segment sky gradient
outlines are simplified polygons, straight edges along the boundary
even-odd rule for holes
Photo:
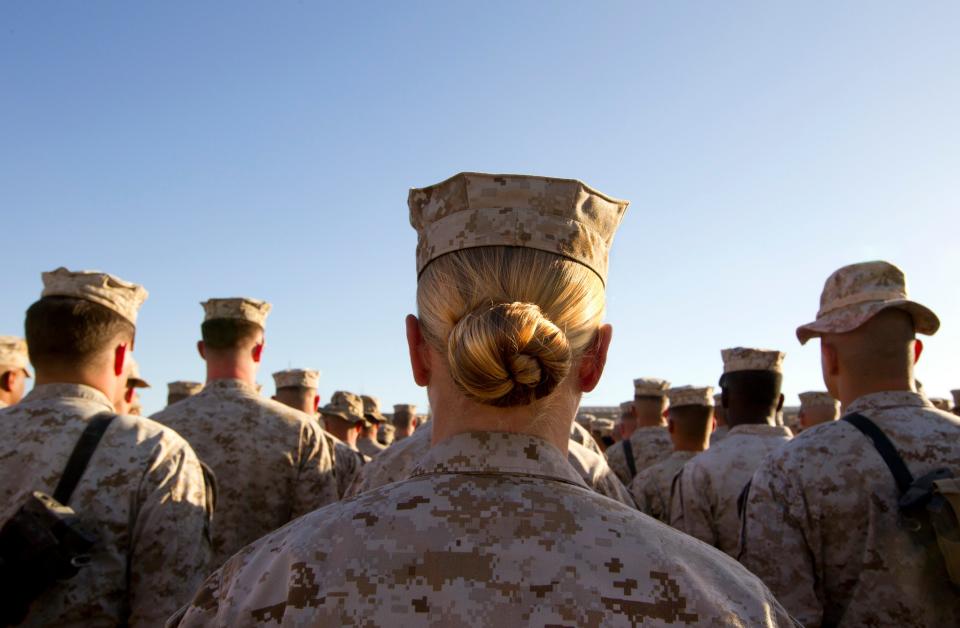
[[[589,3],[203,3],[7,2],[0,5],[0,187],[6,265],[0,334],[22,334],[23,311],[41,294],[40,272],[61,266],[103,270],[145,285],[151,294],[140,314],[136,355],[152,388],[143,395],[147,414],[163,407],[168,380],[204,378],[195,347],[205,298],[243,295],[272,301],[261,382],[272,392],[272,371],[289,367],[319,368],[323,399],[339,388],[379,396],[385,404],[427,401],[409,374],[402,319],[415,308],[415,234],[408,222],[406,189],[435,183],[459,171],[515,172],[577,178],[610,195],[632,201],[612,252],[607,306],[614,337],[606,374],[585,405],[613,405],[631,397],[634,376],[663,376],[676,384],[715,385],[721,370],[720,348],[742,345],[784,349],[787,403],[803,390],[822,388],[816,342],[800,348],[793,330],[814,317],[823,281],[839,265],[882,257],[905,269],[913,296],[941,315],[942,329],[927,342],[918,374],[933,397],[960,387],[960,246],[960,115],[960,6],[956,3]]]

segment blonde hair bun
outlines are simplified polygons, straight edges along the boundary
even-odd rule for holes
[[[550,394],[569,372],[572,360],[572,351],[566,334],[543,314],[539,306],[531,303],[515,302],[482,305],[465,314],[451,329],[447,349],[447,355],[453,380],[470,399],[489,405],[503,407],[527,405]]]

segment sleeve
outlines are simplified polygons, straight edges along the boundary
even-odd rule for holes
[[[291,520],[323,506],[338,501],[340,495],[338,491],[337,480],[334,470],[333,454],[326,440],[320,432],[320,428],[313,423],[305,421],[301,429],[300,462],[294,497]]]
[[[186,442],[171,433],[163,433],[153,462],[141,480],[137,496],[128,561],[130,577],[130,626],[157,626],[189,599],[208,572],[211,557],[210,524],[212,513],[208,509],[208,497],[204,474],[197,456]]]
[[[674,491],[671,499],[670,522],[672,526],[698,539],[716,547],[719,541],[713,521],[710,497],[712,490],[710,476],[701,466],[687,463],[674,481]]]
[[[817,594],[816,581],[815,552],[808,545],[806,538],[817,538],[818,532],[810,528],[805,496],[778,459],[770,455],[754,474],[746,500],[740,538],[739,559],[742,564],[761,579],[790,613],[804,625],[819,626],[822,619],[822,605]]]

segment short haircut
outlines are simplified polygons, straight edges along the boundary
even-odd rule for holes
[[[782,373],[766,370],[744,370],[727,373],[721,377],[720,384],[723,389],[727,407],[734,406],[744,411],[761,413],[765,416],[779,405],[782,381]]]
[[[701,405],[685,405],[681,406],[672,406],[669,410],[669,419],[677,433],[685,439],[698,440],[706,438],[710,432],[713,416],[713,407]]]
[[[239,348],[246,342],[256,337],[259,333],[263,333],[263,328],[259,325],[250,321],[237,319],[213,319],[202,322],[201,333],[204,344],[208,349],[217,350],[230,350]]]
[[[413,419],[416,419],[415,415],[408,412],[395,412],[392,418],[393,425],[397,428],[405,429],[409,427]]]
[[[46,296],[32,304],[27,310],[25,322],[25,333],[30,359],[34,366],[41,370],[52,366],[85,367],[97,353],[106,349],[113,340],[120,337],[132,343],[135,337],[135,327],[131,322],[107,307],[87,300],[61,296]]]

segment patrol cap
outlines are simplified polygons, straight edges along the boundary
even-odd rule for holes
[[[362,423],[366,424],[367,422],[364,416],[363,402],[359,396],[353,393],[345,391],[335,391],[332,396],[329,403],[324,406],[320,409],[321,414],[327,416],[334,416],[353,424]]]
[[[667,391],[670,387],[670,382],[656,377],[642,377],[633,380],[634,386],[634,394],[635,398],[642,397],[661,397],[666,396]]]
[[[606,282],[609,251],[614,236],[629,203],[609,197],[576,180],[513,174],[493,174],[465,172],[426,188],[410,190],[408,197],[411,225],[418,231],[417,272],[419,276],[430,262],[450,252],[477,247],[504,246],[533,248],[562,256],[587,266]]]
[[[377,398],[367,395],[362,395],[363,413],[365,418],[369,421],[380,423],[387,421],[386,417],[381,414],[379,401]]]
[[[633,399],[629,401],[625,401],[620,403],[619,407],[621,414],[633,414],[635,408]]]
[[[835,408],[839,405],[839,401],[833,398],[829,393],[822,391],[808,391],[799,393],[801,407],[830,407]]]
[[[681,386],[679,387],[670,388],[667,392],[671,408],[681,406],[695,406],[714,407],[714,398],[713,387],[709,386],[705,387]]]
[[[213,298],[201,303],[205,313],[204,321],[227,319],[249,321],[265,329],[265,321],[271,309],[271,304],[265,301],[243,297],[235,297],[233,298]]]
[[[96,303],[109,309],[136,325],[138,311],[149,294],[144,287],[118,278],[112,275],[96,271],[70,271],[63,266],[52,271],[42,273],[43,289],[41,297],[59,296],[81,299]]]
[[[410,404],[396,404],[393,406],[394,410],[394,414],[407,414],[412,416],[416,416],[416,405]]]
[[[319,387],[320,371],[309,369],[287,369],[273,373],[276,388],[294,387],[309,388],[315,389]]]
[[[739,371],[757,370],[770,371],[777,373],[782,373],[782,367],[785,354],[781,351],[741,347],[722,349],[721,353],[724,366],[724,374]]]
[[[177,380],[179,381],[168,382],[168,394],[173,395],[182,395],[191,396],[197,394],[203,389],[204,385],[200,382]]]
[[[26,341],[20,337],[12,336],[0,336],[0,366],[5,367],[22,370],[30,378],[28,351]]]
[[[810,338],[820,336],[826,333],[845,333],[855,330],[882,311],[893,308],[905,311],[912,316],[916,332],[931,336],[938,330],[940,323],[938,317],[928,308],[909,299],[905,276],[901,269],[887,261],[871,261],[842,267],[828,277],[820,297],[820,307],[815,321],[798,327],[796,333],[801,344],[805,344]]]
[[[127,354],[127,375],[126,386],[136,388],[147,388],[151,387],[149,383],[142,378],[138,364],[132,354]]]
[[[615,423],[613,420],[609,419],[598,418],[593,421],[591,426],[591,430],[598,433],[602,436],[612,436],[615,427]]]

